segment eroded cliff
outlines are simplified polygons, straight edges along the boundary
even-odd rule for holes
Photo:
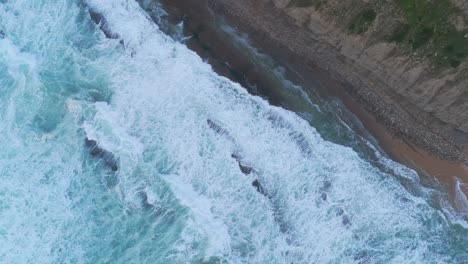
[[[465,160],[468,147],[468,10],[466,1],[455,1],[403,0],[399,1],[361,0],[339,1],[335,0],[213,0],[207,2],[215,11],[228,17],[243,30],[250,33],[253,40],[284,63],[292,65],[293,71],[302,71],[302,75],[309,73],[325,72],[340,83],[342,87],[364,105],[367,110],[396,134],[447,159]]]
[[[387,88],[377,85],[369,87],[391,97],[416,118],[422,115],[427,118],[426,126],[439,133],[455,144],[466,149],[467,143],[464,133],[468,133],[468,59],[468,28],[467,17],[468,5],[466,1],[401,1],[359,0],[344,1],[294,0],[273,0],[276,7],[283,9],[285,13],[292,17],[297,25],[304,27],[317,34],[320,38],[336,47],[337,51],[353,62],[354,66],[361,76],[376,78],[387,85]]]

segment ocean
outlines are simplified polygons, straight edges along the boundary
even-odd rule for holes
[[[348,146],[327,140],[329,136],[318,130],[300,114],[270,104],[262,97],[251,94],[239,84],[219,75],[181,40],[170,36],[160,29],[140,3],[132,0],[0,0],[0,173],[0,263],[339,263],[468,263],[468,226],[462,215],[454,210],[443,188],[425,186],[417,173],[389,159],[376,148],[372,160]]]

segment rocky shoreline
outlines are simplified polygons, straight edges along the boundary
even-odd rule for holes
[[[466,155],[457,143],[444,138],[427,127],[427,122],[433,121],[430,117],[426,119],[421,114],[416,118],[401,107],[403,99],[397,103],[393,97],[379,94],[379,89],[373,90],[365,82],[376,85],[372,78],[357,74],[347,67],[350,63],[329,44],[302,28],[294,25],[292,20],[280,10],[273,7],[268,2],[216,0],[160,0],[168,13],[164,20],[168,19],[173,26],[183,22],[183,27],[178,28],[162,26],[163,31],[177,38],[184,37],[186,45],[209,63],[217,73],[241,84],[252,94],[262,96],[273,104],[298,113],[304,112],[304,99],[302,95],[292,93],[280,79],[283,78],[301,86],[308,95],[328,105],[322,118],[318,123],[310,123],[323,135],[329,134],[330,128],[337,137],[325,138],[333,142],[355,148],[354,144],[349,145],[349,136],[344,128],[326,125],[337,118],[353,129],[360,136],[372,142],[377,139],[379,146],[395,160],[406,165],[422,174],[435,177],[453,187],[455,176],[461,178],[464,182],[468,181],[468,169]],[[309,50],[310,54],[300,50],[300,42],[295,42],[297,36],[317,51]],[[255,57],[267,54],[274,58],[274,64],[265,65]],[[272,71],[276,64],[285,68],[284,76],[271,77]],[[157,14],[151,15],[150,4],[146,9],[155,21],[162,21]],[[334,105],[335,98],[339,99],[345,107]],[[233,35],[229,26],[234,26],[237,33]],[[248,38],[248,43],[238,43],[243,42]],[[252,16],[256,10],[258,15]],[[253,54],[251,48],[255,50]]]
[[[178,28],[162,26],[162,30],[173,37],[182,41],[212,66],[217,73],[241,84],[252,94],[261,96],[273,104],[298,113],[303,113],[300,100],[288,98],[292,91],[286,88],[280,79],[270,75],[277,62],[288,70],[283,77],[302,87],[314,100],[318,99],[329,120],[337,118],[358,135],[354,140],[360,141],[359,137],[388,154],[395,160],[415,170],[426,179],[435,179],[445,184],[451,195],[455,195],[457,181],[468,182],[468,169],[465,153],[454,143],[447,140],[433,132],[427,127],[425,122],[431,122],[431,117],[426,119],[420,114],[418,119],[406,111],[390,97],[381,95],[365,84],[379,85],[370,78],[362,78],[356,74],[346,72],[349,63],[336,53],[330,45],[292,25],[292,21],[279,10],[262,3],[245,3],[241,0],[234,2],[226,0],[160,0],[168,13],[163,20],[169,20],[171,25],[184,25]],[[337,137],[328,138],[329,127],[320,127],[323,119],[318,124],[310,123],[326,140],[353,148],[357,152],[368,156],[370,148],[362,141],[356,145],[349,145],[350,138],[344,134],[340,127],[332,127],[336,133]],[[295,34],[305,34],[301,38],[310,40],[315,47],[322,47],[309,55],[295,52],[294,45],[290,47],[285,44],[289,41],[294,42]],[[274,26],[288,25],[292,28],[289,36],[290,40],[277,40],[283,35],[269,34],[268,30],[279,30]],[[263,65],[255,56],[271,55],[275,60],[275,64]],[[253,17],[254,10],[260,10],[254,20],[243,20],[243,16]],[[148,6],[144,6],[156,23],[160,18],[152,16]],[[346,107],[333,104],[337,97]],[[236,34],[232,34],[231,24],[237,27]],[[341,75],[336,69],[344,71],[350,75]],[[264,15],[277,22],[276,24],[264,18]],[[252,54],[252,49],[258,49],[259,54]],[[239,46],[238,41],[248,41]],[[320,66],[316,60],[324,60]],[[278,29],[287,30],[288,26]],[[403,98],[399,103],[405,103]]]
[[[446,160],[460,161],[467,162],[467,156],[458,143],[460,137],[467,137],[464,134],[452,128],[414,106],[402,96],[392,91],[390,87],[371,72],[360,69],[350,60],[341,54],[331,45],[309,30],[295,25],[292,19],[266,1],[232,0],[199,0],[199,5],[207,5],[218,14],[222,15],[228,19],[230,24],[237,26],[242,32],[247,32],[256,45],[279,61],[283,65],[296,74],[296,78],[300,78],[303,83],[317,83],[309,79],[321,80],[322,86],[333,87],[335,93],[347,92],[393,134]],[[437,124],[446,131],[435,131],[431,129]],[[447,135],[459,135],[456,139]]]

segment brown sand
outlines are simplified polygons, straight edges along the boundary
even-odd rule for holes
[[[344,92],[334,84],[332,80],[322,80],[322,85],[326,85],[328,89],[327,92],[328,96],[336,96],[343,102],[347,109],[357,116],[364,126],[377,140],[382,149],[394,160],[411,168],[418,172],[417,173],[426,177],[433,178],[449,186],[450,192],[453,196],[453,191],[455,190],[456,178],[460,179],[462,183],[468,183],[468,167],[465,163],[455,161],[445,160],[407,141],[392,134],[370,113],[348,94]],[[466,196],[468,196],[468,189],[462,189]]]
[[[452,193],[455,185],[454,177],[458,177],[463,183],[468,183],[468,167],[464,163],[444,160],[391,133],[373,114],[368,111],[352,96],[346,92],[346,87],[340,82],[320,71],[311,72],[303,69],[300,63],[296,63],[295,59],[290,59],[288,67],[288,78],[305,87],[313,87],[306,92],[318,93],[323,97],[338,97],[351,112],[358,117],[367,130],[376,138],[383,150],[395,160],[415,170],[420,174],[434,178],[449,186]],[[197,35],[187,45],[209,62],[218,73],[242,84],[245,88],[248,83],[254,84],[260,89],[259,93],[265,95],[276,104],[282,101],[267,89],[273,84],[260,73],[255,70],[248,58],[233,46],[226,34],[217,27],[214,16],[201,5],[197,6],[196,1],[177,0],[163,1],[174,17],[173,19],[186,15],[185,24],[187,33]],[[288,58],[288,51],[275,50],[279,55]],[[468,190],[464,190],[467,196]],[[260,46],[268,45],[266,43]]]
[[[375,118],[361,106],[351,98],[344,93],[340,98],[351,112],[357,116],[367,129],[378,141],[381,147],[395,160],[425,175],[430,176],[449,184],[453,187],[454,181],[454,177],[457,177],[467,184],[468,181],[468,166],[461,162],[456,162],[444,160],[408,142],[393,135],[387,131],[383,125],[379,124]]]

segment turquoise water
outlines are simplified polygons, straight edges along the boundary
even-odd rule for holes
[[[443,191],[423,187],[416,173],[379,155],[380,166],[361,157],[351,148],[326,141],[306,120],[291,112],[270,105],[263,99],[248,94],[244,88],[218,75],[194,53],[185,46],[162,33],[135,0],[87,0],[87,8],[81,1],[63,0],[2,0],[0,6],[0,93],[0,263],[467,263],[468,228],[447,202],[433,202],[444,195]],[[109,40],[91,19],[88,8],[102,15],[108,30],[119,36]]]

